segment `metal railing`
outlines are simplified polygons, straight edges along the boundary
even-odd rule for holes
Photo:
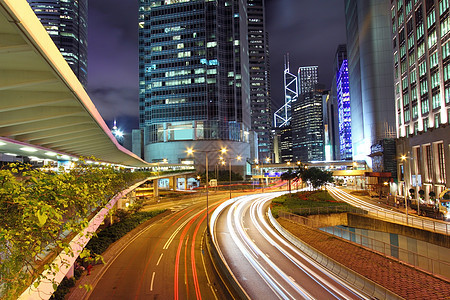
[[[367,211],[364,210],[359,208],[352,207],[348,205],[339,205],[339,206],[317,207],[309,207],[292,209],[292,213],[298,215],[302,216],[307,215],[317,215],[321,214],[340,213],[344,213],[348,212],[362,214],[367,214]]]
[[[362,235],[356,233],[336,226],[330,227],[316,220],[309,219],[298,215],[283,211],[278,211],[279,217],[285,218],[296,223],[313,228],[322,228],[321,230],[325,231],[338,237],[343,238],[367,248],[374,250],[386,257],[399,261],[407,263],[418,269],[425,270],[433,274],[450,278],[450,263],[437,259],[425,256],[412,251],[407,250],[391,244]]]
[[[417,216],[409,214],[407,218],[404,212],[396,211],[394,207],[390,210],[385,208],[375,207],[375,205],[365,203],[363,199],[356,199],[359,201],[355,201],[355,196],[354,199],[349,198],[345,198],[344,195],[339,195],[335,192],[329,190],[333,196],[339,197],[338,199],[346,202],[358,208],[367,211],[368,216],[372,216],[397,223],[405,224],[409,226],[421,229],[443,234],[450,235],[450,223],[442,221],[424,218],[420,218]],[[400,207],[405,203],[403,202],[399,201]],[[409,207],[408,205],[408,210],[414,209],[414,207]],[[348,196],[352,197],[351,195]]]

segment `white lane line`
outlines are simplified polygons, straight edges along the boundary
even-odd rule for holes
[[[153,272],[152,277],[150,289],[150,291],[153,291],[153,285],[155,276],[155,272]]]
[[[182,228],[195,216],[192,216],[184,221],[173,233],[165,244],[163,248],[164,250],[168,249],[169,246],[175,237]]]
[[[163,256],[163,253],[161,253],[158,260],[156,264],[156,266],[158,266]]]

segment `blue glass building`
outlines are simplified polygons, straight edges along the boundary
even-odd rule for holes
[[[348,65],[347,60],[344,60],[341,65],[336,77],[337,95],[338,108],[339,130],[340,150],[340,154],[341,160],[352,160],[352,148],[351,125],[351,114],[350,103],[349,84]]]
[[[227,1],[194,0],[188,1],[162,0],[140,0],[139,13],[139,99],[140,127],[144,132],[144,160],[156,162],[165,159],[176,164],[189,160],[185,151],[188,146],[203,151],[226,147],[245,157],[250,157],[250,110],[249,81],[246,2],[241,0]]]

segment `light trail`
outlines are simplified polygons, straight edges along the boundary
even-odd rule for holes
[[[211,217],[211,228],[215,228],[220,218],[224,218],[224,223],[232,241],[245,259],[275,295],[278,299],[312,299],[317,298],[310,293],[311,286],[304,286],[299,272],[306,275],[314,284],[315,294],[319,293],[327,298],[344,299],[365,299],[363,295],[324,269],[288,242],[272,229],[265,216],[264,208],[271,199],[287,192],[269,193],[238,197],[225,202],[216,209]],[[212,242],[218,246],[219,255],[225,258],[221,246],[226,247],[224,242],[220,245],[214,229],[212,235]],[[246,216],[254,227],[244,226]],[[266,245],[271,245],[269,253]],[[262,250],[261,246],[267,248]]]

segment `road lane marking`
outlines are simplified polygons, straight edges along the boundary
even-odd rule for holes
[[[163,256],[163,253],[161,253],[159,258],[156,264],[156,266],[158,266]]]
[[[155,272],[153,272],[151,282],[150,291],[153,291],[153,285],[155,276]]]

